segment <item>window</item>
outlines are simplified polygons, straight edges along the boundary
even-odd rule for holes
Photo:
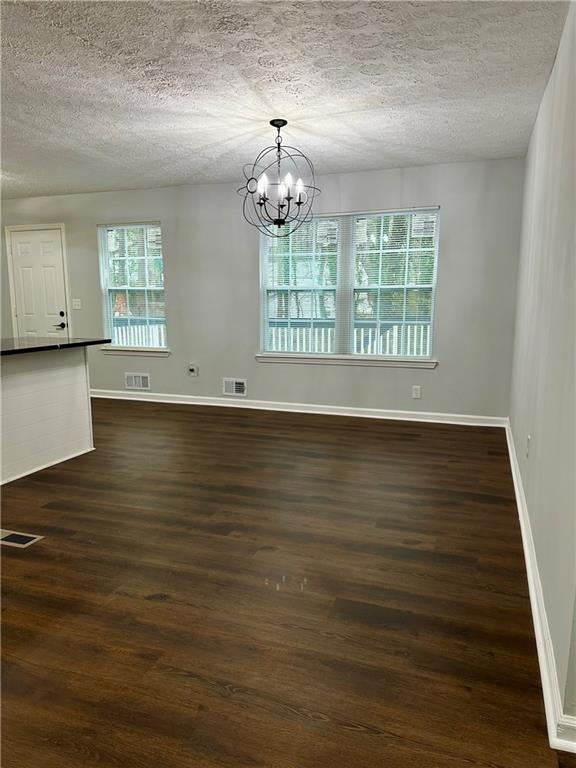
[[[264,351],[335,353],[336,310],[338,267],[338,219],[317,219],[302,226],[290,237],[274,239],[262,236],[263,275],[265,288],[264,307],[265,322]]]
[[[288,353],[416,358],[431,357],[433,306],[437,255],[438,209],[316,217],[288,237],[275,239],[261,236],[262,308],[262,351],[270,353]]]
[[[106,332],[115,346],[135,348],[162,349],[167,347],[166,336],[165,302],[161,228],[159,223],[104,226],[99,227],[99,246]]]

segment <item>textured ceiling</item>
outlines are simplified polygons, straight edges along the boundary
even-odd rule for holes
[[[3,2],[2,104],[3,108],[3,183],[5,197],[147,187],[215,180],[241,180],[243,166],[274,136],[266,121],[277,115],[289,119],[286,140],[307,152],[320,173],[523,155],[540,99],[555,56],[567,8],[564,2],[352,2],[308,0],[302,2],[209,0],[173,2]]]

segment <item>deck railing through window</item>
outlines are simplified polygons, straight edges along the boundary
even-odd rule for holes
[[[125,323],[117,324],[113,320],[112,335],[112,344],[117,346],[128,347],[163,348],[167,346],[166,333],[166,323],[136,324],[125,325]]]
[[[354,327],[354,354],[361,355],[428,357],[431,352],[431,327],[429,323],[394,324],[381,330],[373,327]],[[266,349],[271,352],[309,353],[313,354],[322,353],[332,354],[336,353],[335,344],[335,326],[313,328],[307,327],[279,327],[267,328],[268,335]]]

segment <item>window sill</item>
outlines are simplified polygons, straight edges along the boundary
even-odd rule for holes
[[[171,354],[171,350],[167,348],[148,348],[124,347],[108,345],[100,348],[103,353],[109,355],[141,356],[154,357],[167,357]]]
[[[419,359],[415,358],[400,358],[342,355],[323,355],[288,353],[260,353],[255,356],[257,361],[263,363],[340,365],[372,367],[412,368],[425,369],[433,369],[437,367],[439,361],[428,358]]]

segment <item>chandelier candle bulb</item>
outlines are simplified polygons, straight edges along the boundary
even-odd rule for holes
[[[296,183],[296,200],[298,205],[302,204],[303,190],[303,183],[301,178],[298,178],[297,182]]]
[[[253,163],[244,166],[245,184],[237,192],[243,196],[243,213],[246,220],[263,234],[275,238],[289,236],[301,226],[312,219],[312,206],[315,196],[321,191],[315,186],[314,169],[310,160],[298,148],[283,145],[281,131],[287,124],[287,120],[276,118],[269,122],[277,131],[273,146],[266,147],[258,155]],[[271,173],[273,177],[271,198],[268,189],[269,181],[267,173]],[[298,179],[294,185],[294,178]]]
[[[258,181],[257,189],[258,193],[262,198],[266,198],[267,194],[268,180],[266,173],[263,173]]]

